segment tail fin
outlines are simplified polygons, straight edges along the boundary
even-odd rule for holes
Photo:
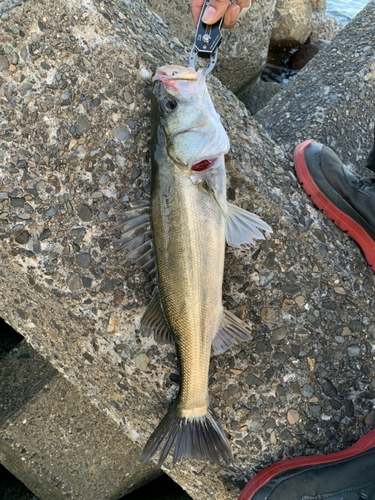
[[[206,415],[199,417],[181,417],[176,403],[174,403],[148,440],[144,448],[140,459],[147,462],[153,458],[159,447],[163,446],[157,466],[160,467],[166,459],[174,444],[173,463],[173,467],[179,460],[193,458],[201,460],[207,460],[220,465],[220,457],[227,463],[230,463],[233,458],[231,448],[228,439],[210,409],[208,411]]]

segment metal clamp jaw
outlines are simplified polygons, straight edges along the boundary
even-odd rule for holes
[[[205,0],[202,9],[198,23],[194,44],[190,53],[189,60],[189,65],[195,69],[195,60],[197,56],[204,58],[210,58],[210,62],[209,67],[205,70],[205,75],[208,75],[214,68],[216,64],[218,56],[218,48],[222,39],[221,27],[223,22],[223,17],[213,25],[208,25],[202,22],[203,15],[206,9],[209,4],[209,0]]]

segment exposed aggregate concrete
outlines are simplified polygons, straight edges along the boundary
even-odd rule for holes
[[[10,65],[0,72],[0,254],[0,316],[26,337],[27,341],[120,426],[130,439],[143,445],[178,391],[178,369],[173,347],[160,345],[139,333],[139,321],[151,295],[152,283],[147,275],[137,269],[124,267],[124,255],[114,252],[115,227],[120,222],[130,199],[147,198],[150,187],[149,148],[149,89],[151,72],[161,63],[187,63],[163,22],[140,2],[116,1],[86,2],[25,1],[0,20],[1,50]],[[216,80],[209,78],[213,98],[232,143],[227,159],[229,200],[261,215],[276,231],[250,249],[227,251],[223,294],[225,306],[253,325],[253,342],[234,347],[224,355],[212,358],[210,388],[212,405],[232,443],[236,461],[225,468],[188,460],[171,470],[169,461],[164,470],[196,499],[234,499],[248,479],[262,467],[282,457],[335,451],[349,445],[374,426],[375,379],[373,374],[375,321],[374,312],[374,276],[356,245],[313,207],[295,179],[290,155],[293,144],[314,130],[319,138],[332,140],[353,158],[363,158],[369,146],[369,121],[374,115],[372,64],[374,53],[375,4],[370,3],[365,12],[340,34],[340,44],[355,50],[341,52],[334,41],[329,63],[357,61],[346,81],[342,66],[334,68],[331,87],[325,93],[322,76],[315,95],[311,89],[314,76],[307,68],[286,91],[301,94],[289,103],[279,93],[260,119],[282,146],[277,146],[237,99]],[[361,101],[345,98],[363,81]],[[323,108],[324,98],[334,103],[333,95],[340,97],[335,115],[334,107]],[[353,135],[353,124],[367,135]],[[333,82],[343,82],[341,96]],[[325,52],[319,56],[321,66],[326,60]]]

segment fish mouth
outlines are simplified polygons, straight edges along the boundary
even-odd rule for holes
[[[174,65],[166,65],[157,69],[152,80],[156,85],[159,82],[163,87],[170,90],[171,89],[178,94],[179,94],[184,98],[188,98],[193,94],[200,94],[204,80],[204,74],[199,70],[197,71],[193,68]]]
[[[165,83],[171,83],[178,80],[197,81],[199,77],[199,75],[194,68],[190,67],[186,67],[175,65],[167,65],[161,67],[157,69],[154,76],[152,80],[153,82],[158,81]]]

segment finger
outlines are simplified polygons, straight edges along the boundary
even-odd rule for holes
[[[239,5],[241,10],[240,9],[239,19],[243,17],[255,1],[256,0],[237,0],[237,4]]]
[[[236,1],[237,5],[239,5],[241,10],[245,8],[249,8],[255,0],[238,0]]]
[[[232,28],[236,25],[240,12],[240,6],[236,4],[232,4],[234,5],[230,5],[225,14],[223,24],[223,28],[230,29],[228,28]]]
[[[239,20],[240,19],[246,14],[250,7],[243,7],[245,8],[241,9],[239,16]]]
[[[197,26],[204,1],[205,0],[191,0],[190,4],[191,6],[191,11],[193,19],[195,26]]]
[[[225,14],[228,9],[228,0],[210,0],[209,6],[207,7],[203,16],[202,21],[207,24],[213,24],[219,20]]]

